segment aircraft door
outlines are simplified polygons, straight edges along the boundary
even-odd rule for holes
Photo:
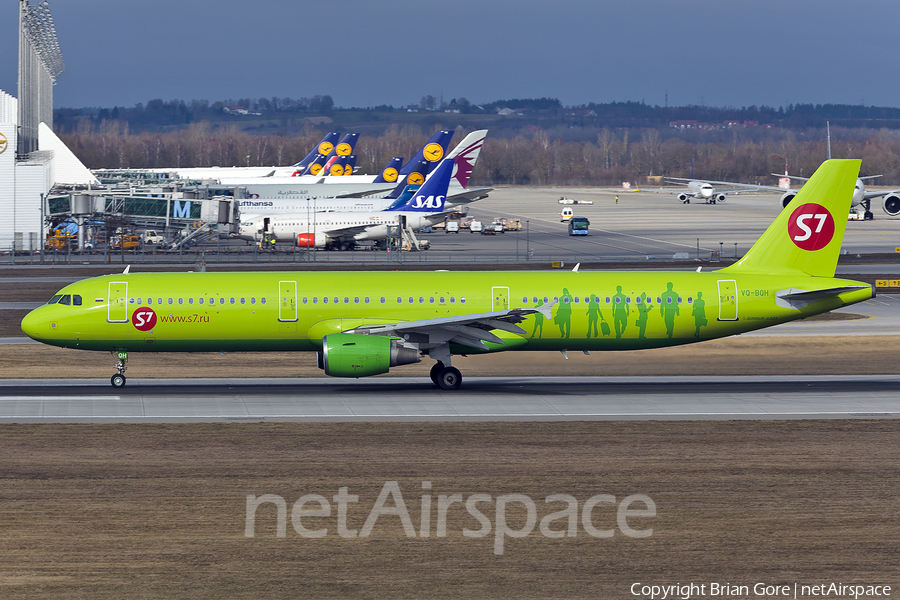
[[[127,299],[127,282],[110,282],[108,285],[108,322],[113,323],[128,322]]]
[[[736,288],[736,280],[718,280],[719,304],[719,312],[718,321],[733,321],[738,320],[738,308]]]
[[[294,322],[298,320],[297,307],[297,285],[296,281],[279,281],[279,321],[286,322]]]
[[[492,287],[492,311],[500,311],[509,309],[509,287]]]

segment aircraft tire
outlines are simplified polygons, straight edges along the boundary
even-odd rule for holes
[[[450,391],[457,390],[460,388],[462,380],[461,374],[459,370],[453,367],[445,367],[439,371],[437,384],[441,389]]]
[[[111,376],[110,380],[111,384],[114,388],[120,388],[124,387],[126,383],[126,379],[124,375],[118,373]]]
[[[441,361],[437,361],[433,366],[430,371],[430,377],[434,384],[439,386],[438,376],[440,372],[444,368],[444,364]]]

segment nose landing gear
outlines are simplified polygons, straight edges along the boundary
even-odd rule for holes
[[[118,372],[112,376],[110,380],[111,384],[114,388],[121,388],[125,386],[126,380],[124,373],[127,368],[126,363],[128,357],[127,355],[127,351],[121,350],[116,351],[111,351],[111,353],[116,359],[116,368]]]

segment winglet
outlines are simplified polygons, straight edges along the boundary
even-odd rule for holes
[[[131,264],[127,265],[123,272],[123,274],[128,274],[130,271],[130,265]]]

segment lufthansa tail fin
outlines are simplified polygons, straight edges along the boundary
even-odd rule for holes
[[[340,136],[339,132],[332,132],[327,134],[305,158],[296,164],[292,165],[302,172],[315,159],[317,154],[319,154],[327,156],[334,147]]]
[[[400,171],[400,175],[406,175],[417,165],[419,161],[424,160],[428,162],[428,170],[427,174],[432,171],[439,162],[445,157],[449,143],[453,136],[454,130],[445,130],[436,132],[430,139],[407,164]]]
[[[399,177],[399,171],[402,166],[403,161],[402,157],[393,157],[385,167],[381,171],[375,179],[373,183],[393,183],[397,181]]]
[[[419,188],[411,196],[407,202],[397,206],[393,206],[386,210],[394,211],[435,213],[443,210],[451,177],[454,167],[454,161],[450,159],[444,159]]]
[[[416,190],[425,180],[425,174],[428,162],[423,160],[418,162],[408,175],[401,177],[400,181],[390,193],[384,197],[388,199],[396,199],[400,198],[405,189],[410,186],[415,186]]]
[[[818,277],[834,277],[852,198],[860,167],[861,161],[856,159],[835,159],[824,162],[742,259],[721,271],[778,273],[783,272],[799,272]]]

